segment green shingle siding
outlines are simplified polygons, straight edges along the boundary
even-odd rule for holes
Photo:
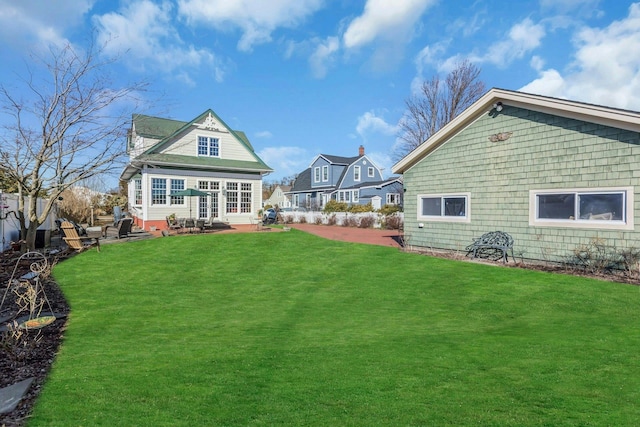
[[[569,255],[574,248],[597,237],[616,247],[640,247],[639,234],[633,231],[541,227],[529,226],[529,190],[634,186],[636,212],[640,207],[640,170],[637,166],[640,159],[638,133],[506,106],[502,113],[494,117],[486,115],[464,129],[404,173],[405,187],[405,233],[410,245],[460,250],[486,231],[505,230],[514,236],[516,253],[524,253],[524,257],[559,261]],[[416,219],[417,194],[463,193],[470,192],[471,223],[430,222]],[[507,141],[489,142],[489,136],[502,132],[514,132]],[[424,223],[424,228],[418,228],[418,222]]]

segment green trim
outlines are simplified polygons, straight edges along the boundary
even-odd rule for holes
[[[269,172],[274,171],[261,161],[249,161],[231,160],[204,156],[200,157],[157,153],[151,154],[144,154],[135,159],[138,162],[162,164],[163,165],[182,168],[187,167],[193,167],[205,169],[236,170],[243,170],[259,172]]]

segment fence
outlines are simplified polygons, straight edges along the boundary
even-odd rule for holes
[[[398,212],[392,215],[387,216],[373,212],[356,213],[340,212],[327,213],[321,212],[304,212],[294,211],[292,212],[280,212],[280,217],[284,223],[306,223],[322,225],[352,226],[357,227],[359,226],[367,228],[371,227],[376,228],[389,227],[393,222],[393,228],[397,228],[402,227],[404,220],[404,216],[402,212]]]

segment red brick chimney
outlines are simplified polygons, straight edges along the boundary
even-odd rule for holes
[[[363,145],[360,145],[359,148],[359,157],[364,156],[365,152],[365,149]]]

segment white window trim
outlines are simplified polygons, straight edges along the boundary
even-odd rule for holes
[[[437,222],[446,222],[467,223],[471,223],[471,193],[467,192],[468,193],[450,193],[428,194],[418,194],[417,199],[417,213],[418,211],[417,219],[422,221]],[[421,198],[435,198],[437,197],[445,198],[454,197],[458,198],[461,197],[465,197],[465,217],[453,216],[435,216],[421,215],[422,205]]]
[[[634,187],[600,187],[598,188],[584,188],[529,190],[529,225],[539,227],[550,227],[611,230],[634,230]],[[537,195],[546,194],[575,193],[619,193],[622,192],[625,194],[625,221],[595,220],[589,220],[573,219],[575,220],[541,219],[537,219]]]
[[[314,182],[320,182],[321,178],[320,169],[320,167],[315,167],[314,170]]]
[[[375,171],[373,167],[368,167],[368,177],[374,177],[375,175]]]
[[[211,136],[203,135],[196,135],[196,139],[197,149],[196,147],[198,157],[204,157],[219,158],[223,157],[221,152],[222,150],[220,138]],[[207,142],[207,154],[200,154],[199,151],[199,140],[201,137],[206,138]],[[214,139],[218,141],[218,155],[212,155],[210,149],[211,151],[210,139]]]
[[[360,182],[361,180],[361,167],[356,165],[355,167],[354,165],[354,181],[356,182]]]
[[[324,165],[323,167],[322,165],[322,182],[328,182],[329,180],[329,167],[328,165]],[[325,172],[326,170],[326,174]],[[326,176],[326,180],[325,178]]]
[[[386,204],[393,205],[398,205],[399,203],[400,197],[400,193],[386,193],[386,201],[385,199]],[[392,198],[396,200],[397,201],[393,201],[391,200]]]

